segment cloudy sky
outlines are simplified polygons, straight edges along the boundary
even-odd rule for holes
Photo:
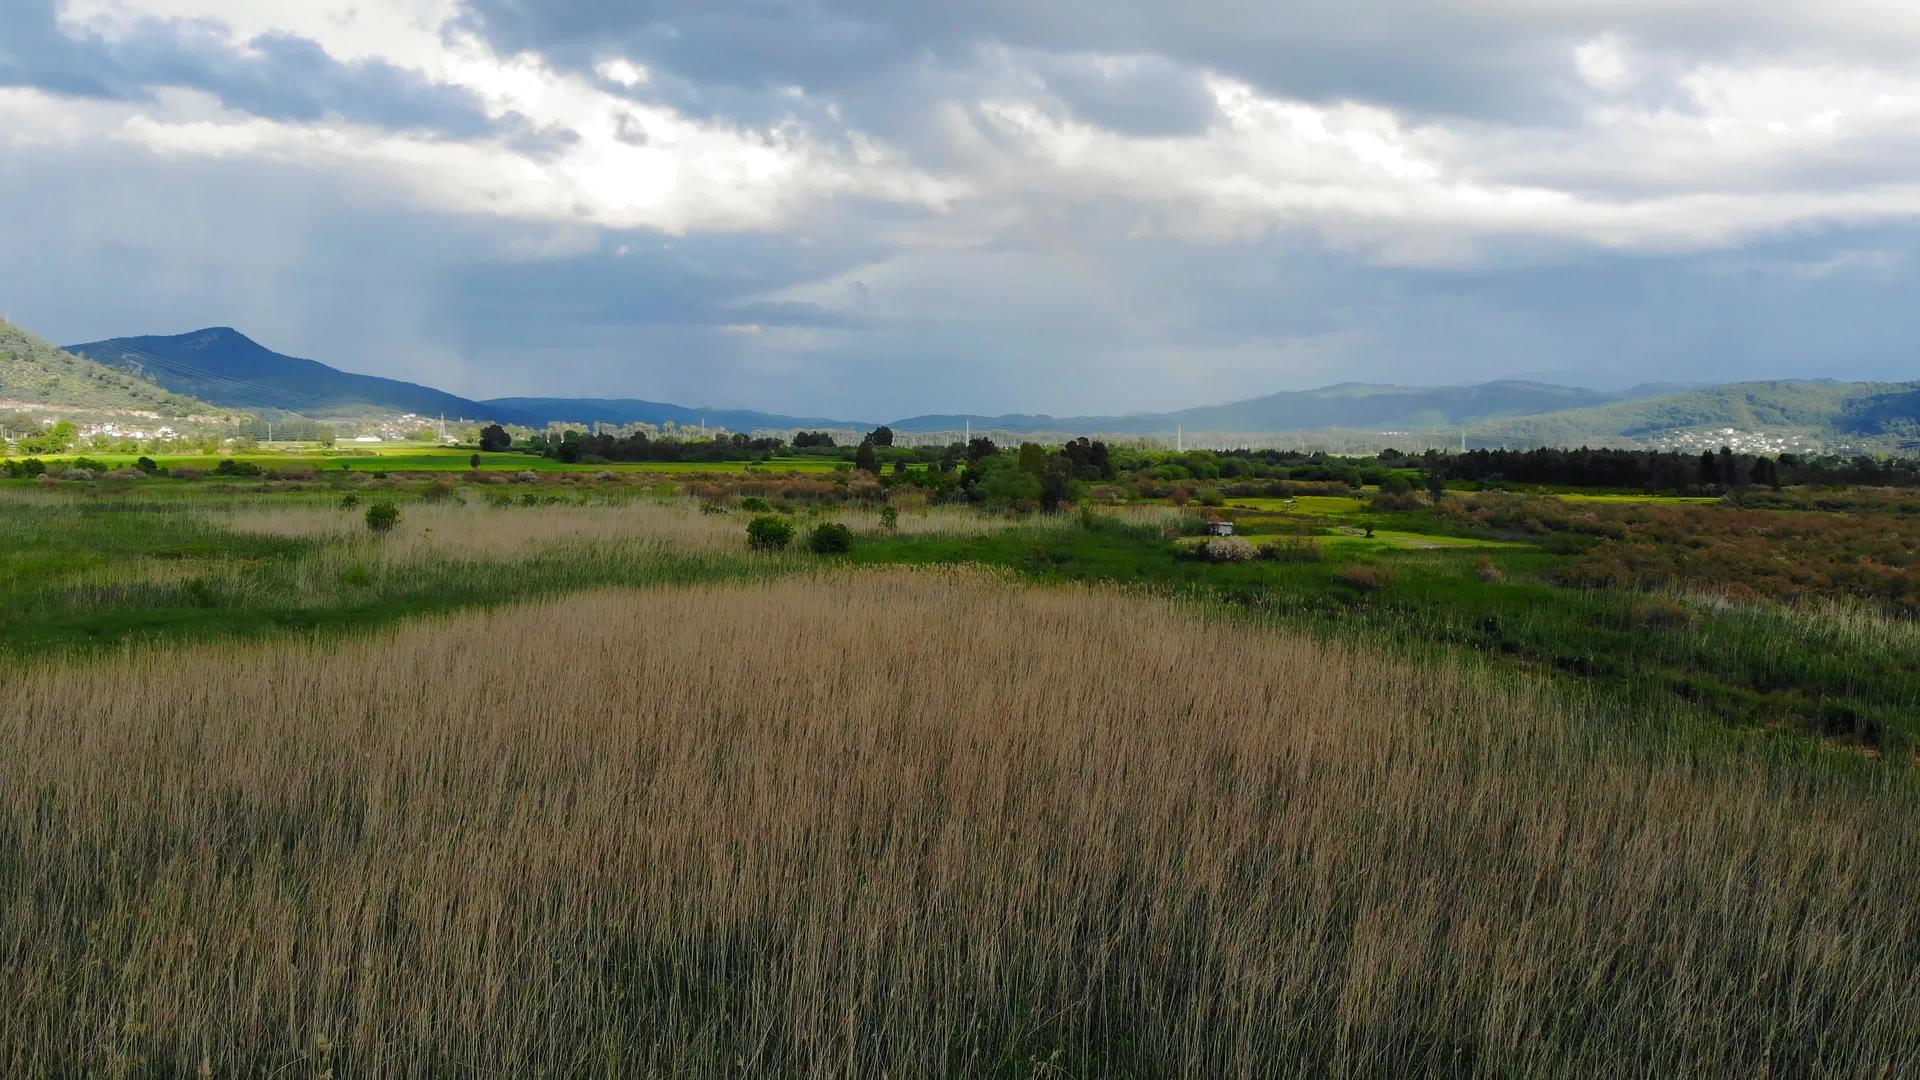
[[[1521,376],[1602,386],[1765,377],[1920,378],[1920,5],[1908,0],[1382,0],[1360,7],[1333,0],[979,0],[950,4],[844,0],[0,0],[0,313],[58,342],[232,324],[279,351],[467,393],[619,396],[861,417],[940,411],[1110,412],[1180,407],[1349,380],[1434,384]]]

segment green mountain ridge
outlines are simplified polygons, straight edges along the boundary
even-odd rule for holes
[[[1768,380],[1721,385],[1656,397],[1479,423],[1469,430],[1475,440],[1513,445],[1566,445],[1643,440],[1667,434],[1728,429],[1791,435],[1875,449],[1894,449],[1920,432],[1920,383],[1842,382],[1827,380]]]
[[[200,400],[168,390],[143,377],[62,350],[11,323],[0,321],[0,401],[98,412],[124,410],[155,413],[165,417],[218,414],[221,410]]]

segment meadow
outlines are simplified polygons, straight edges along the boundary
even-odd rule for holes
[[[1451,496],[1433,507],[1372,497],[1244,509],[1125,505],[1038,516],[942,505],[857,477],[543,473],[533,480],[323,471],[307,477],[0,481],[0,811],[0,1071],[4,1075],[770,1075],[1241,1076],[1357,1074],[1586,1076],[1630,1059],[1652,1074],[1905,1075],[1920,1067],[1920,839],[1915,764],[1920,632],[1898,607],[1823,576],[1785,603],[1675,578],[1636,586],[1575,580],[1587,561],[1720,528],[1810,546],[1833,511],[1730,504],[1583,505],[1518,496]],[[1274,550],[1240,562],[1206,562],[1187,539],[1216,511]],[[750,550],[746,522],[772,511],[798,526],[786,550]],[[848,526],[851,553],[815,555],[803,538],[823,522]],[[1860,491],[1846,505],[1896,516],[1905,501]],[[392,529],[369,531],[367,508],[396,505]],[[1878,542],[1843,520],[1834,536]]]
[[[1812,770],[1795,757],[1697,742],[1464,668],[1422,666],[1270,629],[1228,632],[1188,607],[1099,589],[1030,589],[971,573],[824,573],[765,582],[608,591],[417,622],[319,649],[304,640],[206,645],[16,666],[0,685],[15,706],[0,721],[0,965],[11,992],[0,1004],[0,1060],[8,1073],[423,1074],[480,1069],[510,1075],[1318,1075],[1361,1072],[1589,1076],[1628,1055],[1649,1072],[1901,1074],[1920,1060],[1920,922],[1909,901],[1920,850],[1910,774]]]

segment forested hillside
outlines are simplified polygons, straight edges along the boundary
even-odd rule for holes
[[[0,321],[0,400],[94,410],[128,409],[156,412],[169,417],[218,411],[201,401],[169,391],[144,378],[59,349],[44,340],[12,324]]]
[[[1666,432],[1720,428],[1802,434],[1835,441],[1896,442],[1912,432],[1920,415],[1920,383],[1876,383],[1820,381],[1766,381],[1723,385],[1649,399],[1488,422],[1474,426],[1474,437],[1516,445],[1574,445],[1607,441],[1639,440]]]

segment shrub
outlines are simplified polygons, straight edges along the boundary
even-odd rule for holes
[[[1391,584],[1392,574],[1383,567],[1356,563],[1344,567],[1336,574],[1336,580],[1343,584],[1360,592],[1367,593],[1377,592]]]
[[[896,531],[898,527],[898,510],[890,504],[882,507],[879,513],[879,520],[882,527],[889,531]]]
[[[749,512],[762,513],[769,511],[772,507],[768,500],[759,496],[745,496],[740,501],[741,508]]]
[[[1426,505],[1420,496],[1407,491],[1399,492],[1387,492],[1383,490],[1371,500],[1370,509],[1376,511],[1404,511],[1421,509]]]
[[[769,551],[784,549],[791,541],[794,533],[794,524],[786,518],[771,514],[765,514],[754,517],[748,524],[747,531],[749,546],[756,550]]]
[[[381,502],[370,506],[366,512],[366,522],[369,529],[376,534],[383,534],[391,530],[397,523],[400,517],[399,509],[391,502]]]
[[[226,476],[240,476],[255,477],[263,475],[264,470],[257,464],[231,458],[227,458],[220,461],[214,471],[217,475]]]
[[[1476,560],[1473,569],[1475,576],[1483,581],[1491,583],[1503,581],[1505,577],[1505,573],[1487,557],[1483,556]]]
[[[423,501],[434,503],[442,502],[452,498],[454,491],[453,486],[449,483],[441,481],[435,481],[428,486],[422,494]]]
[[[89,457],[82,456],[74,459],[70,464],[71,469],[88,471],[94,473],[103,473],[109,470],[107,465]]]
[[[1204,561],[1215,563],[1236,563],[1250,561],[1255,558],[1256,552],[1252,544],[1245,540],[1235,537],[1216,537],[1206,540],[1196,551]]]
[[[1259,549],[1259,557],[1264,560],[1294,563],[1320,562],[1324,554],[1320,543],[1303,536],[1293,536],[1262,545]]]
[[[358,506],[360,502],[358,495],[351,493],[347,493],[341,499],[339,504],[342,509],[350,510]]]
[[[529,470],[524,470],[515,474],[514,481],[522,483],[536,483],[539,478],[536,472]]]
[[[845,525],[834,522],[825,522],[815,526],[810,532],[807,538],[807,545],[814,554],[827,555],[844,554],[852,550],[853,542],[852,532]]]
[[[1219,488],[1202,488],[1195,498],[1202,506],[1211,507],[1219,507],[1224,505],[1225,500]]]

